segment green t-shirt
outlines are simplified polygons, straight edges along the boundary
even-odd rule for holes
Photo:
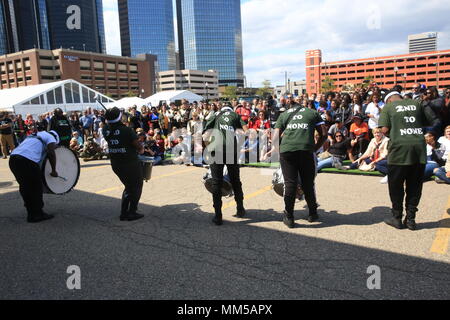
[[[213,130],[211,137],[212,137],[212,141],[208,147],[208,150],[212,151],[216,151],[222,148],[222,152],[228,151],[228,152],[237,150],[236,149],[237,144],[236,139],[236,129],[242,129],[246,124],[237,113],[236,113],[230,108],[222,108],[221,112],[218,112],[208,120],[204,128],[204,132],[209,130]]]
[[[324,122],[319,113],[315,110],[298,106],[297,108],[291,108],[280,116],[276,124],[275,128],[283,132],[283,137],[281,138],[280,153],[300,151],[313,151],[315,143],[314,134],[316,127],[324,123]],[[291,117],[292,112],[296,113]]]
[[[389,133],[388,156],[388,164],[393,165],[411,165],[419,163],[426,164],[426,144],[423,129],[427,124],[432,122],[419,101],[409,99],[388,103],[383,109],[378,123],[379,127],[386,127],[390,129]]]
[[[130,128],[121,123],[111,124],[106,126],[102,129],[103,135],[108,144],[108,149],[112,164],[117,163],[116,164],[133,162],[138,160],[138,156],[136,148],[132,144],[133,141],[138,139],[136,133]]]

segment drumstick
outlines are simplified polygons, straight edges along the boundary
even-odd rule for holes
[[[103,104],[100,100],[98,94],[93,98],[104,108],[105,111],[109,110],[103,105]]]

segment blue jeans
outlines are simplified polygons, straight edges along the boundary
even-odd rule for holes
[[[444,181],[448,184],[450,184],[450,178],[447,178],[445,168],[441,167],[441,169],[440,167],[436,173],[434,173],[435,176]]]
[[[317,172],[319,172],[323,169],[328,168],[332,168],[333,166],[333,157],[331,157],[324,160],[319,160],[317,166]]]
[[[439,168],[439,166],[436,162],[432,161],[428,161],[425,167],[424,180],[426,180],[430,179],[433,175],[436,168]]]

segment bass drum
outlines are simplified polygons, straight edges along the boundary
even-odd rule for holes
[[[221,190],[222,194],[222,197],[232,197],[234,194],[233,190],[228,173],[226,166],[224,166],[223,177],[223,181]],[[203,182],[207,190],[211,193],[213,193],[213,182],[211,170],[210,168],[206,174],[205,174],[203,178]]]
[[[284,178],[281,167],[274,172],[272,180],[272,186],[276,194],[277,194],[282,197],[284,197],[285,188],[284,179]],[[304,199],[304,194],[302,189],[301,188],[301,180],[299,175],[298,180],[298,184],[296,197],[299,201]]]
[[[56,158],[56,170],[59,176],[56,178],[51,176],[51,166],[47,155],[45,158],[41,166],[42,173],[44,192],[48,194],[63,195],[71,191],[77,183],[80,175],[80,163],[78,157],[69,149],[59,145],[55,150]]]

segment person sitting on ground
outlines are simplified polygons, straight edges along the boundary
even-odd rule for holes
[[[445,152],[443,156],[443,160],[444,158],[445,160],[449,158],[450,150],[450,126],[447,126],[444,131],[444,136],[440,137],[438,140],[439,143],[444,146]]]
[[[424,180],[426,181],[432,177],[435,169],[445,166],[446,161],[444,158],[446,151],[445,146],[441,144],[437,141],[436,134],[431,131],[425,134],[425,138],[427,145],[427,162],[425,167]]]
[[[334,167],[338,169],[343,169],[343,162],[348,154],[350,158],[352,156],[351,151],[351,146],[350,139],[344,138],[342,132],[337,132],[335,135],[328,152],[323,153],[319,155],[319,161],[317,167],[317,172],[320,172],[322,169]]]
[[[73,151],[77,153],[81,151],[82,150],[83,142],[82,138],[80,137],[78,132],[77,131],[73,131],[75,132],[72,132],[72,139],[71,137],[69,148]]]
[[[190,156],[189,147],[185,142],[184,144],[184,140],[183,136],[179,136],[177,140],[178,140],[178,144],[172,149],[172,154],[174,155],[174,159],[171,161],[175,164],[184,164],[189,165],[191,162]]]
[[[450,184],[450,157],[446,160],[445,167],[437,168],[434,171],[434,173],[436,177],[435,181],[437,182],[435,183],[443,183]]]
[[[103,153],[101,147],[95,142],[93,137],[89,137],[86,142],[84,146],[83,150],[80,155],[80,156],[85,162],[95,160],[101,160],[103,156]]]
[[[388,145],[389,139],[382,132],[381,128],[373,129],[373,133],[374,137],[371,141],[365,153],[359,158],[350,165],[349,169],[358,169],[365,171],[372,171],[376,170],[385,175],[385,178],[380,181],[382,183],[387,183],[387,175],[388,171],[387,166]]]
[[[350,131],[351,145],[353,149],[351,153],[360,157],[364,154],[368,146],[369,142],[369,130],[368,123],[364,122],[364,118],[361,114],[357,114],[353,116],[353,123],[351,124]]]

